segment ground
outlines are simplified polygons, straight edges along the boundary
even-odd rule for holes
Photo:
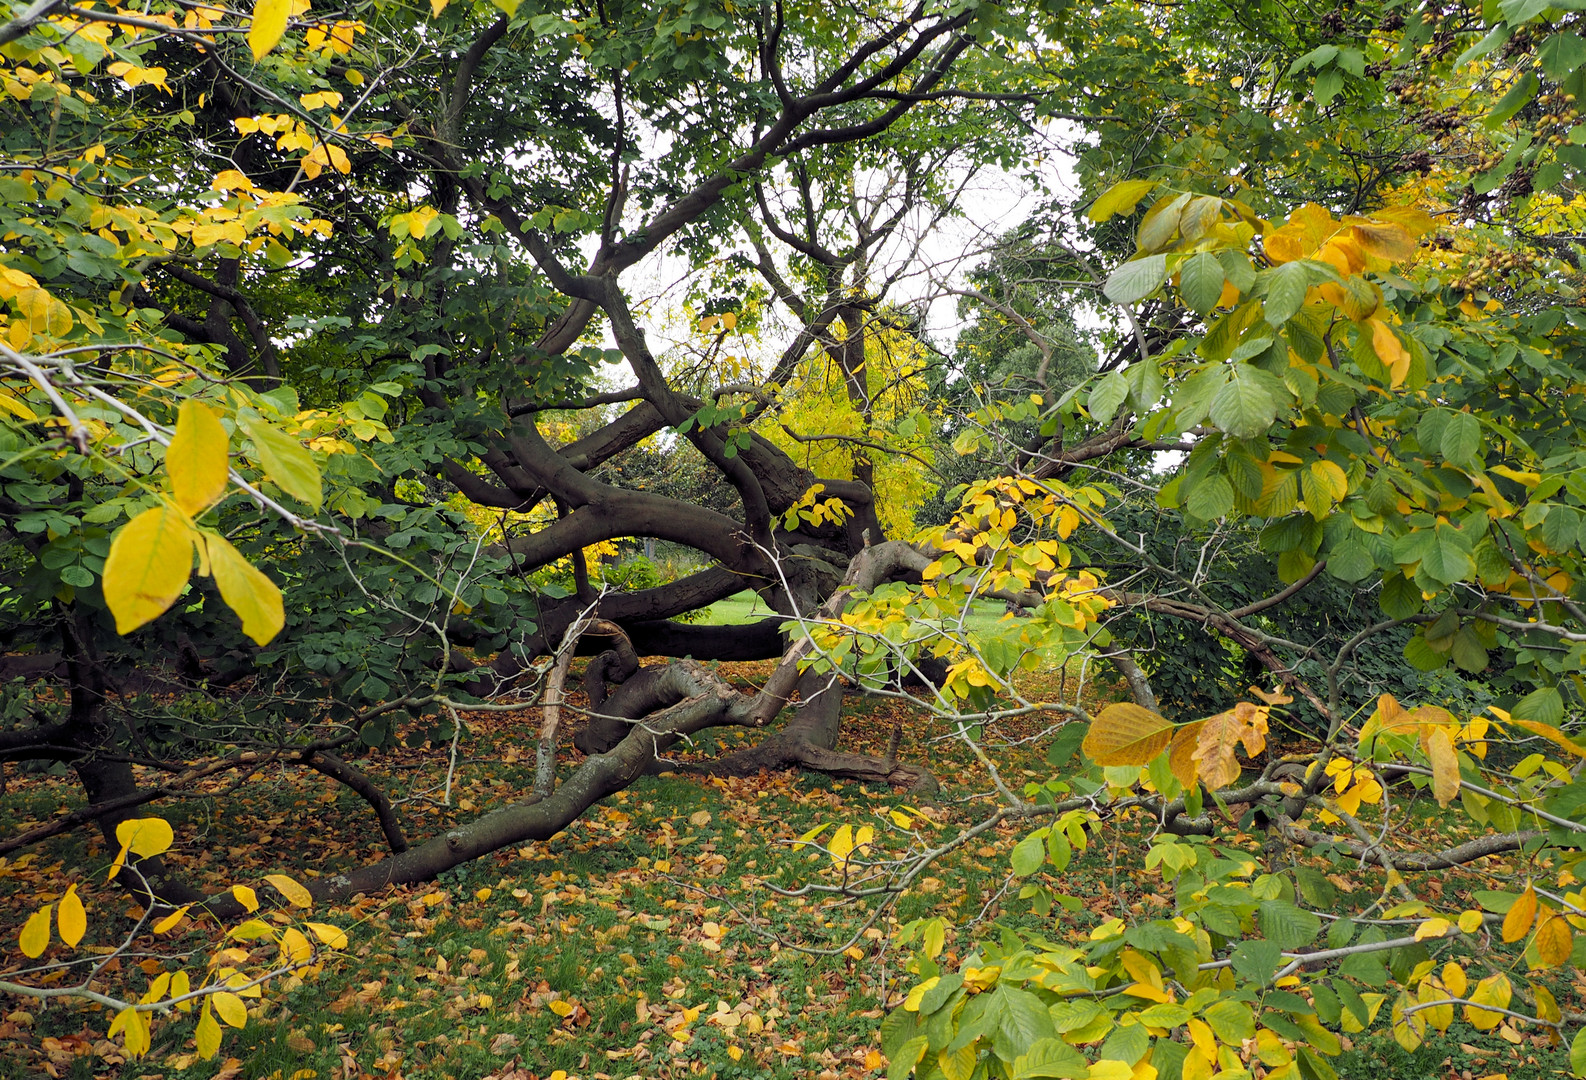
[[[933,915],[949,921],[948,963],[1000,925],[1037,927],[1050,937],[1078,934],[1105,915],[1167,907],[1172,888],[1138,871],[1139,826],[1108,827],[1053,885],[1083,901],[1083,909],[1040,920],[1012,895],[997,901],[1017,831],[1007,829],[937,865],[895,912],[844,950],[867,910],[775,896],[768,884],[794,887],[829,872],[830,862],[791,845],[819,823],[871,825],[886,839],[893,809],[936,836],[988,806],[990,784],[958,744],[936,740],[895,703],[859,701],[845,737],[845,748],[883,753],[895,719],[905,723],[904,754],[947,780],[940,799],[926,807],[893,792],[788,773],[727,781],[671,775],[649,778],[614,797],[548,843],[500,852],[426,885],[389,892],[313,915],[346,929],[350,948],[315,977],[273,991],[212,1063],[195,1060],[191,1022],[163,1021],[147,1059],[125,1063],[103,1036],[108,1017],[91,1006],[7,1002],[0,1024],[0,1076],[309,1080],[423,1080],[701,1078],[721,1080],[821,1080],[878,1076],[886,1070],[876,1034],[885,1009],[899,1003],[910,979],[888,937],[898,923]],[[306,878],[378,855],[379,834],[362,802],[310,773],[263,778],[244,798],[166,805],[182,865],[215,890],[282,869]],[[402,806],[412,836],[420,836],[528,789],[533,767],[533,717],[474,716],[449,807],[441,803],[444,763],[412,750],[373,754],[362,763],[374,773],[404,773],[428,797]],[[1562,1053],[1525,1034],[1515,1043],[1460,1022],[1411,1058],[1385,1035],[1360,1036],[1338,1063],[1341,1076],[1403,1079],[1558,1076]],[[81,831],[0,866],[0,934],[4,971],[21,964],[16,934],[30,910],[74,881],[88,901],[91,942],[126,924],[128,900],[103,883],[106,847]],[[6,832],[47,818],[79,798],[64,778],[12,775],[0,819]],[[1014,781],[1047,777],[1043,741],[1000,750],[1005,775]],[[1333,866],[1334,880],[1357,891],[1381,886],[1369,873]],[[765,676],[768,665],[723,665],[729,676],[748,684]],[[1015,745],[1044,726],[1028,718],[998,735]],[[147,977],[128,958],[112,976],[140,989]],[[1554,987],[1565,1010],[1581,1008],[1580,987]],[[182,943],[200,948],[212,939],[195,927]],[[1229,843],[1256,848],[1262,838],[1233,834]]]

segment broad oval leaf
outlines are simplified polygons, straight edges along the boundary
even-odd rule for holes
[[[239,422],[253,442],[259,463],[269,478],[284,491],[317,511],[321,505],[323,496],[320,470],[312,455],[300,442],[258,417],[239,417]]]
[[[1434,796],[1441,807],[1447,807],[1458,794],[1461,783],[1458,760],[1449,731],[1442,727],[1432,729],[1427,741],[1427,750],[1433,774],[1432,787]]]
[[[1203,315],[1215,308],[1223,290],[1226,278],[1225,270],[1215,254],[1209,252],[1201,252],[1188,259],[1181,268],[1179,291],[1184,303],[1197,313]]]
[[[332,925],[314,922],[307,922],[305,926],[324,944],[331,949],[343,949],[347,947],[348,941],[346,934],[339,928]]]
[[[276,47],[285,32],[291,4],[289,0],[257,0],[252,13],[247,39],[255,61],[261,59]]]
[[[1159,288],[1167,276],[1167,259],[1165,254],[1154,254],[1123,263],[1110,274],[1102,289],[1107,298],[1117,304],[1130,305],[1144,299]]]
[[[61,898],[57,915],[58,931],[63,942],[69,947],[75,947],[82,938],[86,930],[86,913],[74,883]]]
[[[188,398],[180,407],[175,433],[166,454],[166,467],[171,479],[174,500],[187,514],[197,514],[221,497],[227,486],[229,436],[214,413],[203,403]]]
[[[118,824],[116,831],[117,838],[123,849],[142,859],[162,854],[170,848],[174,840],[174,833],[169,823],[160,818],[144,818],[140,819],[129,819]]]
[[[1092,721],[1081,748],[1096,764],[1107,766],[1144,765],[1164,749],[1173,737],[1173,724],[1160,714],[1133,703],[1114,703],[1103,709]]]
[[[1219,429],[1237,438],[1254,438],[1265,434],[1271,427],[1281,405],[1270,383],[1277,381],[1271,377],[1261,378],[1266,373],[1247,364],[1236,364],[1230,370],[1230,378],[1214,394],[1210,407],[1210,418]]]
[[[1138,203],[1157,186],[1157,181],[1141,180],[1125,180],[1113,186],[1096,199],[1087,214],[1095,222],[1103,222],[1120,213],[1127,214],[1134,210]]]
[[[1271,271],[1264,303],[1264,316],[1269,325],[1279,328],[1300,311],[1311,283],[1311,271],[1302,260],[1283,264]]]
[[[1571,958],[1573,946],[1573,935],[1569,924],[1563,916],[1553,915],[1542,922],[1537,931],[1535,941],[1537,955],[1544,965],[1554,967],[1561,966]]]
[[[235,1028],[243,1028],[246,1023],[246,1008],[240,997],[227,991],[216,991],[211,998],[215,1012],[222,1021]]]
[[[20,948],[24,955],[30,959],[38,958],[47,948],[50,938],[51,916],[54,905],[46,905],[31,916],[24,925],[19,937]]]
[[[307,889],[290,877],[283,874],[271,874],[265,876],[265,880],[278,890],[293,905],[302,908],[309,908],[312,903],[312,896]]]
[[[1538,899],[1533,887],[1529,883],[1525,890],[1507,912],[1502,927],[1502,938],[1505,943],[1511,943],[1522,939],[1528,934],[1538,910]]]
[[[103,574],[103,591],[106,602],[115,619],[118,634],[127,634],[165,612],[183,591],[191,572],[193,551],[192,528],[185,516],[162,505],[144,511],[117,531],[112,541]]]
[[[206,1061],[216,1056],[221,1044],[221,1030],[207,1002],[201,1013],[196,1027],[195,1036],[196,1048],[200,1056]]]
[[[227,540],[217,535],[206,535],[203,539],[209,556],[212,574],[223,599],[241,619],[244,634],[261,646],[267,644],[284,627],[284,603],[280,590],[270,578],[246,560]]]

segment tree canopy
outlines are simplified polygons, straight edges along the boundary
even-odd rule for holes
[[[903,810],[889,831],[814,820],[798,844],[830,857],[802,894],[841,899],[873,927],[932,863],[994,828],[1018,824],[1009,880],[1038,919],[1073,906],[1057,875],[1110,824],[1144,830],[1138,870],[1171,886],[1171,909],[1120,913],[1073,939],[1025,925],[945,958],[940,924],[901,923],[912,981],[880,1032],[894,1078],[1330,1076],[1344,1035],[1382,1023],[1408,1052],[1462,1015],[1478,1030],[1541,1030],[1586,1075],[1586,1030],[1551,978],[1578,967],[1580,794],[1586,463],[1577,433],[1586,370],[1581,283],[1586,35],[1573,5],[1353,3],[1298,12],[1274,3],[636,4],[258,2],[249,13],[180,0],[37,3],[3,8],[0,195],[0,630],[9,682],[0,762],[71,769],[83,791],[66,812],[0,840],[3,855],[91,826],[119,851],[109,873],[141,906],[133,941],[199,915],[279,950],[267,963],[238,947],[136,999],[98,984],[74,882],[21,928],[27,958],[57,946],[77,987],[20,973],[0,990],[111,1006],[127,1057],[150,1048],[150,1016],[194,1008],[196,1049],[210,1058],[249,994],[347,944],[331,922],[271,927],[248,885],[208,896],[185,879],[162,808],[271,771],[311,771],[358,794],[384,849],[329,875],[268,879],[288,906],[334,905],[552,837],[643,777],[663,770],[740,777],[794,768],[933,798],[943,784],[908,746],[955,739],[984,771],[996,808],[927,843]],[[469,730],[465,715],[534,717],[533,781],[432,835],[411,837],[410,791],[374,766],[399,743],[445,760],[445,805]],[[884,754],[843,746],[844,705],[864,696],[908,706]],[[1053,775],[1015,783],[998,766],[1005,725],[1040,717]],[[1524,877],[1447,895],[1426,874],[1497,858]],[[1319,865],[1383,869],[1381,896],[1341,898]],[[700,614],[746,591],[774,615],[721,626]],[[684,754],[717,727],[753,734],[733,751]],[[1460,826],[1430,846],[1415,828],[1432,803]],[[1101,661],[1129,700],[1098,704],[1090,671]],[[716,665],[763,661],[747,689]]]

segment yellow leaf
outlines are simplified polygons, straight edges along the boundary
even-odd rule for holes
[[[1528,883],[1526,889],[1514,903],[1506,915],[1502,927],[1502,938],[1505,943],[1512,943],[1525,937],[1529,932],[1538,909],[1538,900],[1532,885]]]
[[[72,884],[61,899],[57,919],[59,933],[62,940],[68,947],[75,947],[84,935],[86,928],[86,914],[81,900],[76,893],[76,884]]]
[[[1461,782],[1457,755],[1449,732],[1443,726],[1432,729],[1427,741],[1427,749],[1433,774],[1432,787],[1434,796],[1441,807],[1447,807],[1458,794]]]
[[[1558,728],[1536,721],[1514,718],[1506,716],[1501,718],[1505,724],[1518,727],[1544,738],[1558,746],[1579,757],[1586,757],[1586,747],[1570,739]]]
[[[310,922],[305,924],[310,931],[326,946],[333,949],[343,949],[347,947],[348,941],[345,933],[339,928],[328,924]]]
[[[1174,734],[1169,749],[1169,769],[1187,792],[1194,788],[1197,778],[1197,771],[1194,757],[1200,733],[1206,721],[1196,721],[1179,728]]]
[[[45,950],[50,940],[51,914],[54,905],[46,905],[31,916],[24,925],[19,941],[21,950],[25,956],[31,959],[39,957]]]
[[[203,536],[215,582],[223,599],[241,619],[243,633],[260,645],[268,643],[284,627],[284,602],[280,590],[270,578],[246,560],[227,540],[215,533]]]
[[[214,1010],[220,1019],[230,1026],[241,1029],[246,1023],[246,1008],[240,997],[228,991],[218,991],[210,996]]]
[[[432,17],[438,18],[448,5],[448,0],[431,0]]]
[[[188,398],[180,407],[175,433],[166,455],[166,466],[171,477],[174,500],[188,514],[195,514],[208,507],[224,493],[227,484],[229,436],[214,413],[203,403]]]
[[[135,1008],[129,1007],[120,1011],[111,1023],[108,1033],[112,1037],[119,1032],[123,1035],[123,1044],[126,1055],[130,1058],[137,1058],[147,1052],[150,1046],[150,1033],[147,1017]]]
[[[1399,225],[1355,224],[1350,229],[1350,236],[1369,254],[1393,262],[1401,262],[1414,258],[1417,248],[1415,239],[1406,229]]]
[[[1544,965],[1551,967],[1560,966],[1569,960],[1572,953],[1573,937],[1569,924],[1563,916],[1553,915],[1542,922],[1536,933],[1535,942],[1538,956]]]
[[[117,633],[127,634],[148,622],[168,609],[185,587],[190,576],[193,558],[192,527],[184,516],[163,505],[144,511],[118,530],[113,539],[103,574],[103,591],[106,602],[115,618]]]
[[[571,1015],[575,1010],[575,1006],[566,1001],[559,999],[554,999],[547,1003],[551,1011],[556,1015],[564,1018]]]
[[[206,1060],[212,1059],[218,1052],[221,1040],[221,1030],[212,1013],[207,1001],[202,1009],[195,1033],[196,1049],[201,1057]]]
[[[235,885],[231,887],[232,896],[250,913],[257,910],[259,906],[256,894],[252,888],[241,885]]]
[[[290,8],[290,0],[256,0],[247,39],[255,61],[260,60],[278,44],[285,32]]]
[[[1389,369],[1391,386],[1396,387],[1401,384],[1408,373],[1411,358],[1394,332],[1385,322],[1376,318],[1372,318],[1367,321],[1371,329],[1373,349],[1381,362]]]
[[[1446,935],[1450,925],[1448,920],[1440,918],[1433,918],[1427,920],[1419,925],[1414,936],[1417,942],[1426,938],[1440,938]]]
[[[1463,997],[1468,986],[1468,980],[1465,972],[1457,963],[1449,962],[1444,967],[1441,973],[1441,977],[1443,984],[1451,997]]]
[[[173,831],[168,822],[160,818],[145,818],[124,820],[116,828],[117,839],[124,849],[141,858],[148,858],[162,854],[168,850],[174,841]]]
[[[1309,469],[1335,502],[1341,502],[1346,496],[1348,492],[1347,476],[1341,467],[1332,461],[1323,460],[1312,463]]]
[[[302,908],[309,908],[312,903],[312,897],[308,890],[291,878],[282,874],[271,874],[265,876],[265,880],[277,889],[293,905]]]
[[[852,829],[849,825],[843,825],[837,831],[828,845],[828,849],[833,862],[840,866],[846,862],[854,847]]]
[[[305,936],[294,927],[288,927],[282,933],[279,944],[279,948],[284,963],[293,965],[305,963],[313,958],[313,948]]]
[[[0,411],[8,412],[27,422],[33,422],[38,419],[37,414],[20,400],[8,393],[0,393]]]
[[[1145,765],[1166,747],[1173,736],[1173,724],[1160,714],[1131,703],[1114,703],[1103,709],[1093,720],[1081,745],[1082,749],[1095,763],[1105,766]]]
[[[191,905],[184,905],[160,920],[153,925],[152,931],[157,934],[163,934],[175,927],[187,914],[190,909]]]
[[[1477,1007],[1481,1005],[1490,1005],[1500,1008],[1506,1008],[1511,1000],[1512,988],[1507,976],[1499,973],[1482,980],[1468,998],[1473,1004],[1465,1006],[1463,1010],[1467,1020],[1480,1031],[1487,1031],[1497,1026],[1503,1019],[1502,1014]]]
[[[218,191],[244,190],[249,191],[254,190],[255,186],[251,180],[239,171],[234,169],[228,169],[220,172],[212,179],[211,188]],[[238,120],[234,121],[240,128],[243,123],[251,123],[256,130],[257,124],[251,121]]]

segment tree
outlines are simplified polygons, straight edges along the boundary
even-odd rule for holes
[[[390,853],[316,885],[321,900],[429,877],[489,851],[551,835],[706,726],[767,727],[798,696],[791,719],[756,748],[699,768],[801,767],[904,786],[932,783],[915,765],[838,751],[843,690],[904,695],[900,673],[942,668],[914,704],[985,760],[1005,805],[948,845],[1004,820],[1050,819],[1014,855],[1020,876],[1064,860],[1098,810],[1149,813],[1164,829],[1146,864],[1179,876],[1182,920],[1105,928],[1085,950],[1006,948],[942,975],[927,943],[918,994],[887,1028],[894,1069],[950,1078],[1090,1069],[1074,1046],[1128,1031],[1097,1051],[1128,1069],[1231,1070],[1247,1036],[1289,1074],[1319,1075],[1346,982],[1312,979],[1309,1002],[1269,985],[1310,963],[1397,950],[1397,960],[1487,924],[1407,896],[1417,940],[1388,938],[1295,958],[1318,930],[1281,873],[1250,876],[1190,838],[1213,830],[1204,796],[1251,804],[1278,837],[1413,873],[1541,844],[1565,860],[1581,827],[1556,770],[1504,776],[1491,722],[1383,697],[1356,728],[1340,678],[1351,656],[1411,627],[1406,661],[1481,671],[1502,651],[1503,731],[1581,756],[1561,722],[1577,657],[1580,499],[1571,485],[1579,317],[1567,289],[1581,162],[1560,125],[1581,70],[1570,16],[1508,4],[1491,32],[1460,14],[1392,25],[1391,12],[1296,20],[1275,5],[1244,23],[1200,4],[1159,12],[966,6],[871,10],[434,5],[421,34],[412,12],[374,6],[332,21],[270,1],[247,20],[182,5],[141,15],[41,4],[5,25],[18,179],[4,182],[8,563],[32,567],[29,590],[6,596],[16,635],[60,634],[69,715],[7,732],[7,757],[68,761],[83,777],[89,805],[13,845],[89,820],[105,827],[196,776],[282,763],[319,770],[366,797]],[[951,521],[912,542],[885,534],[874,452],[895,453],[903,421],[877,407],[882,347],[917,355],[884,285],[913,254],[879,265],[900,213],[950,210],[954,175],[1008,154],[1015,133],[1057,116],[1077,126],[1084,200],[1053,215],[1082,231],[1061,288],[1117,309],[1095,376],[1065,391],[987,400],[959,447],[1010,445],[1008,470],[970,483]],[[194,531],[226,538],[292,584],[264,651],[254,653],[199,590],[159,623],[186,655],[158,676],[251,694],[248,724],[189,724],[154,740],[109,688],[159,644],[120,635],[113,543],[182,577],[136,599],[148,615],[175,603],[191,571],[140,536],[133,513],[163,513],[161,461]],[[758,385],[680,385],[652,350],[625,275],[661,251],[709,268],[749,216],[756,268],[798,325]],[[1015,672],[1108,647],[1107,614],[1126,608],[1193,622],[1233,641],[1274,679],[1262,697],[1177,727],[1147,708],[1024,699]],[[441,835],[410,845],[388,797],[346,755],[413,733],[455,754],[462,706],[543,710],[535,790]],[[1245,522],[1283,588],[1240,605],[1109,518],[1124,493],[1094,475],[1115,453],[1136,457],[1115,472],[1195,530]],[[999,777],[982,735],[1013,712],[1079,720],[1095,770],[1022,795]],[[773,398],[826,360],[838,371],[855,430],[793,430],[801,440],[852,441],[851,476],[820,475],[763,432]],[[1437,801],[1496,829],[1445,851],[1398,851],[1359,824],[1391,760]],[[693,546],[713,565],[655,589],[603,594],[575,575],[587,548],[637,535]],[[627,485],[602,468],[666,430],[686,440],[733,494],[730,512]],[[1408,965],[1392,1024],[1407,1045],[1459,1003],[1485,1024],[1515,987]],[[1325,574],[1374,598],[1385,615],[1342,642],[1290,639],[1267,617]],[[186,506],[177,442],[184,410],[245,434],[236,479]],[[1503,936],[1533,941],[1543,967],[1564,964],[1577,901],[1534,883],[1511,904]],[[1319,750],[1244,781],[1238,750],[1261,753],[1273,711],[1299,697],[1324,721]],[[557,738],[573,654],[592,651],[582,760],[558,781]],[[1380,90],[1443,79],[1471,91],[1461,112],[1398,125]],[[786,618],[726,631],[671,621],[749,584]],[[777,659],[759,691],[742,696],[700,660]],[[881,911],[942,845],[876,864]],[[502,518],[501,542],[434,498],[443,483]],[[978,632],[967,617],[988,598],[1034,613]],[[1165,484],[1143,477],[1138,456],[1165,447],[1186,454]],[[137,864],[154,901],[188,900],[159,863]],[[571,596],[537,588],[532,574],[565,558],[575,567]],[[1041,970],[1094,1001],[1057,1019]],[[1005,285],[974,297],[985,313],[1031,321]],[[1464,140],[1479,157],[1457,175],[1421,157]],[[568,412],[632,405],[560,444]],[[892,177],[902,205],[856,197],[871,177]],[[1438,231],[1429,212],[1465,184],[1456,223]],[[1526,1015],[1560,1029],[1563,1013],[1533,990]],[[538,679],[539,696],[482,705],[477,699]],[[612,391],[597,376],[604,362],[624,364],[635,385]],[[826,848],[843,869],[862,845],[838,832]],[[173,770],[168,784],[139,786],[132,765]],[[149,396],[130,414],[99,394]]]

